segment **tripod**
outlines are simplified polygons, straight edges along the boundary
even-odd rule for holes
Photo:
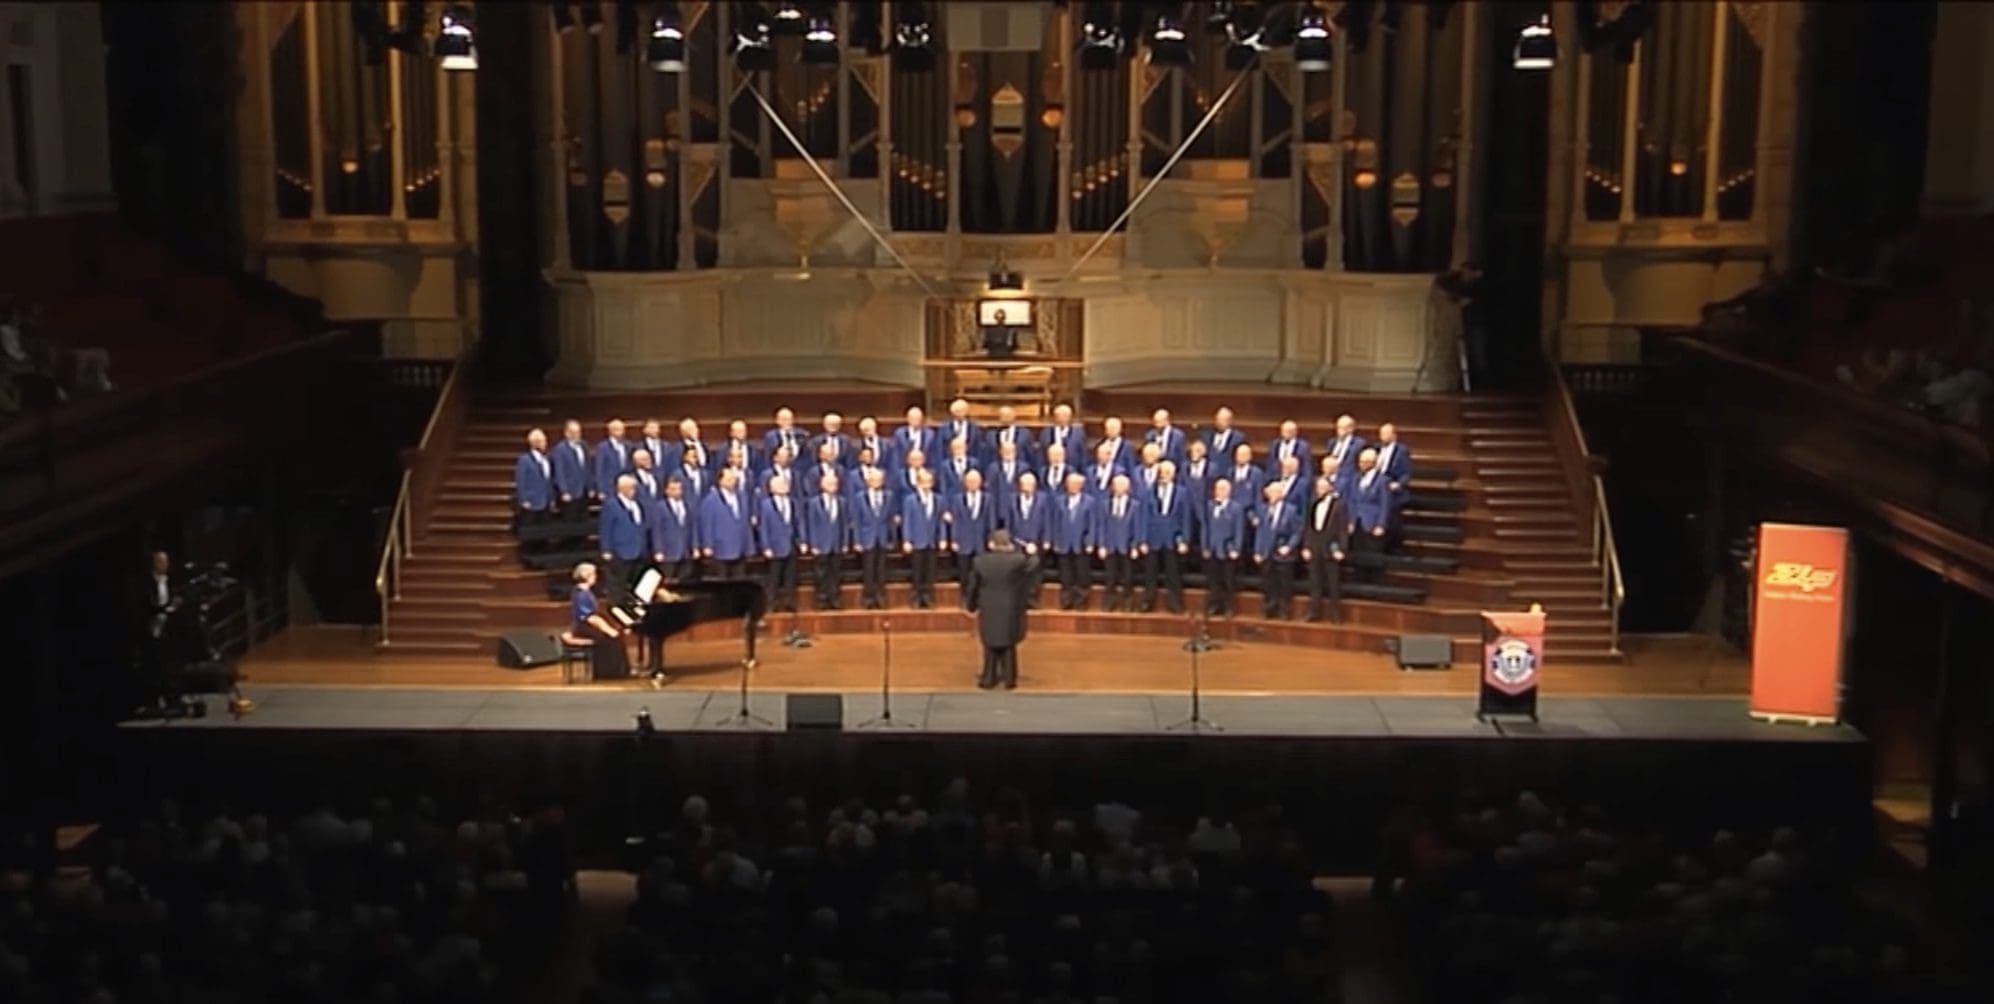
[[[752,712],[749,702],[748,675],[756,662],[751,658],[744,658],[739,662],[738,683],[739,704],[736,711],[726,717],[715,722],[716,727],[758,728],[774,728],[774,722]],[[750,614],[743,628],[751,634],[760,627]]]
[[[858,729],[876,728],[887,729],[916,727],[916,723],[895,719],[891,704],[890,674],[891,664],[891,620],[882,620],[880,625],[882,637],[881,710],[880,714],[857,724]]]
[[[1225,731],[1219,724],[1203,715],[1202,707],[1200,655],[1210,647],[1206,616],[1193,615],[1195,635],[1183,648],[1190,654],[1190,712],[1187,718],[1168,727],[1165,731],[1218,732]]]

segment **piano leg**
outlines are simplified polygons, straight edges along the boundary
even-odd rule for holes
[[[662,681],[665,675],[663,661],[663,652],[664,644],[662,639],[647,639],[646,671],[654,682]]]

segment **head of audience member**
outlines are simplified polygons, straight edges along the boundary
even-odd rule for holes
[[[1379,426],[1378,433],[1378,440],[1381,445],[1391,445],[1397,441],[1398,436],[1395,424],[1388,422]]]
[[[1140,462],[1143,467],[1148,468],[1156,466],[1162,459],[1163,451],[1161,446],[1154,442],[1145,444],[1140,452]]]
[[[591,589],[595,584],[598,577],[598,570],[596,564],[585,561],[576,565],[572,571],[572,578],[574,583],[584,589]]]
[[[773,417],[775,428],[780,431],[789,431],[794,429],[795,421],[794,410],[786,406],[775,409]]]
[[[828,411],[823,414],[821,421],[822,430],[827,435],[837,435],[841,434],[843,418],[842,414],[836,411]]]
[[[1282,502],[1286,495],[1286,485],[1279,481],[1268,483],[1263,490],[1263,494],[1268,504],[1273,505]]]
[[[818,485],[820,493],[826,495],[836,495],[840,488],[840,479],[836,473],[826,473],[819,478]]]
[[[1300,461],[1298,456],[1290,455],[1281,459],[1280,467],[1281,479],[1287,479],[1296,477],[1300,474],[1299,467]]]
[[[1015,425],[1017,421],[1016,409],[1010,405],[1000,405],[997,411],[997,421],[1000,427],[1007,427]]]
[[[1025,496],[1035,495],[1037,487],[1037,477],[1032,473],[1028,471],[1018,475],[1016,487],[1019,494]]]
[[[1046,458],[1048,467],[1066,464],[1067,460],[1065,447],[1058,443],[1053,443],[1046,449]]]
[[[1065,479],[1065,490],[1067,495],[1078,495],[1084,492],[1086,483],[1086,477],[1078,473],[1069,473]]]
[[[660,420],[653,418],[645,421],[642,426],[641,437],[647,440],[663,440],[662,425]]]
[[[1356,431],[1356,420],[1350,414],[1343,414],[1338,417],[1335,424],[1336,434],[1339,439],[1346,439],[1354,435]]]
[[[1314,491],[1317,498],[1322,499],[1329,499],[1334,493],[1333,479],[1327,475],[1317,476],[1314,482]]]
[[[545,453],[547,447],[547,437],[543,429],[535,428],[529,431],[526,438],[529,450],[537,454]]]
[[[583,430],[581,423],[574,419],[568,419],[563,426],[563,436],[565,441],[578,443],[582,440]]]
[[[960,422],[968,419],[970,411],[970,405],[965,399],[959,397],[949,402],[948,411],[952,420]]]
[[[721,490],[730,494],[737,491],[741,483],[741,470],[731,464],[722,469],[717,480],[717,487]]]
[[[1299,434],[1298,424],[1293,420],[1283,420],[1279,426],[1279,438],[1284,442],[1296,440]]]
[[[1129,476],[1122,474],[1116,474],[1110,484],[1110,494],[1117,497],[1129,495],[1131,485]]]
[[[1123,421],[1117,416],[1109,416],[1103,420],[1103,435],[1106,440],[1119,440],[1123,435]]]
[[[919,430],[925,426],[925,412],[920,406],[911,406],[906,409],[904,417],[906,427],[912,430]]]
[[[925,452],[919,449],[910,449],[905,458],[904,466],[909,469],[919,471],[925,469]]]
[[[682,419],[678,424],[678,430],[681,440],[688,444],[700,442],[700,428],[698,422],[692,418],[688,417]]]
[[[1234,422],[1234,412],[1230,407],[1221,406],[1214,411],[1213,422],[1215,430],[1222,431],[1230,430]]]
[[[1205,460],[1207,455],[1208,449],[1203,439],[1191,438],[1185,446],[1187,459],[1193,462]]]
[[[615,487],[617,494],[623,499],[633,499],[636,493],[637,485],[637,479],[631,475],[625,474],[617,477]]]
[[[982,487],[982,475],[973,469],[965,473],[962,479],[962,487],[965,494],[974,494],[980,491]]]
[[[621,419],[613,418],[605,422],[605,428],[608,438],[615,441],[622,441],[625,433],[625,424]]]
[[[1358,455],[1358,466],[1360,473],[1368,473],[1376,467],[1378,453],[1375,448],[1367,447]]]
[[[653,466],[653,459],[648,449],[640,447],[632,451],[631,456],[632,466],[638,470],[651,471]]]
[[[749,423],[741,418],[730,421],[728,429],[728,438],[731,444],[746,444],[749,440]]]
[[[1232,493],[1232,484],[1229,479],[1221,478],[1212,483],[1212,493],[1214,501],[1229,501]]]
[[[790,492],[789,479],[785,475],[777,474],[769,479],[766,490],[772,496],[788,496]]]
[[[1156,464],[1158,481],[1161,484],[1169,484],[1174,482],[1177,471],[1177,465],[1171,460],[1162,460]]]
[[[1063,429],[1072,424],[1074,412],[1070,405],[1062,403],[1055,406],[1052,412],[1053,426]]]
[[[1172,417],[1168,409],[1158,408],[1152,414],[1152,427],[1160,432],[1170,429]]]
[[[1254,451],[1250,444],[1242,442],[1233,450],[1233,461],[1236,467],[1241,468],[1252,467]]]

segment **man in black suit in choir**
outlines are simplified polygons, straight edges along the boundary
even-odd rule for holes
[[[1348,547],[1350,528],[1349,509],[1330,476],[1324,475],[1315,480],[1315,497],[1306,510],[1301,557],[1307,572],[1310,603],[1307,620],[1314,622],[1327,618],[1332,622],[1341,623],[1341,571]]]
[[[1009,532],[1001,529],[991,532],[987,551],[975,557],[965,589],[965,610],[978,618],[979,634],[984,650],[983,670],[977,685],[984,690],[1000,685],[1008,690],[1017,687],[1017,647],[1026,636],[1026,606],[1035,573],[1035,560],[1017,551]]]

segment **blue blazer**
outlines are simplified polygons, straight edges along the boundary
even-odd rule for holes
[[[1256,508],[1251,518],[1254,527],[1253,552],[1260,560],[1292,560],[1299,549],[1301,522],[1297,505],[1284,500],[1276,512],[1272,507],[1264,505]],[[1290,549],[1286,555],[1276,553],[1283,547]]]
[[[774,558],[787,558],[793,556],[801,534],[801,525],[805,517],[804,504],[790,496],[790,517],[786,522],[783,518],[774,496],[761,499],[755,524],[757,549],[765,555]]]
[[[1103,474],[1110,484],[1115,476],[1130,475],[1130,470],[1118,463],[1112,465],[1104,471],[1099,463],[1089,465],[1086,471],[1086,492],[1097,497],[1106,497],[1110,489],[1109,485],[1103,485]]]
[[[725,561],[741,560],[752,552],[754,543],[751,522],[754,507],[753,500],[747,493],[737,490],[735,494],[738,511],[730,510],[723,492],[714,489],[701,503],[696,535],[702,549],[711,550],[713,559]]]
[[[816,490],[814,485],[807,485],[799,481],[799,477],[807,476],[805,472],[811,469],[792,464],[787,470],[780,470],[772,464],[754,476],[757,494],[764,496],[769,494],[768,485],[779,473],[788,479],[792,497],[807,494],[815,494]]]
[[[1306,474],[1298,474],[1289,482],[1284,498],[1285,503],[1299,505],[1305,507],[1313,496],[1313,477]],[[1277,476],[1270,475],[1262,484],[1263,488],[1282,480]]]
[[[1029,513],[1025,512],[1021,504],[1023,496],[1014,492],[1004,503],[1002,525],[1020,546],[1030,545],[1042,549],[1051,542],[1051,511],[1056,505],[1056,499],[1049,493],[1039,491],[1034,493]]]
[[[1086,473],[1083,468],[1074,466],[1069,463],[1055,475],[1053,468],[1047,467],[1041,473],[1041,490],[1043,494],[1064,495],[1064,478],[1073,473]]]
[[[985,489],[991,492],[1001,500],[1007,500],[1016,494],[1017,477],[1025,473],[1037,473],[1025,459],[1020,458],[1013,461],[1011,473],[1007,476],[1004,469],[1004,461],[994,460],[984,470],[984,481]]]
[[[880,436],[870,443],[861,438],[853,438],[847,465],[855,469],[860,466],[859,453],[868,446],[872,446],[874,450],[874,466],[891,471],[899,468],[900,452],[894,438],[887,436]]]
[[[947,511],[947,498],[937,491],[928,493],[933,511],[925,510],[919,492],[910,492],[902,497],[900,513],[900,540],[903,545],[918,549],[941,547],[949,541],[945,519]]]
[[[1203,503],[1200,522],[1203,531],[1202,552],[1206,558],[1229,558],[1245,553],[1246,506],[1235,500],[1229,500],[1224,503],[1214,501]]]
[[[999,505],[993,493],[982,489],[978,494],[976,514],[971,515],[969,494],[960,492],[951,496],[947,514],[950,538],[959,554],[980,555],[986,550],[989,533],[996,527]]]
[[[710,473],[701,468],[681,466],[672,477],[684,484],[684,496],[690,504],[697,505],[712,487],[715,481]]]
[[[1281,468],[1282,455],[1280,451],[1283,443],[1278,437],[1269,441],[1262,463],[1270,477],[1277,475]],[[1310,447],[1306,440],[1298,436],[1294,441],[1293,451],[1299,462],[1298,470],[1305,476],[1313,477],[1314,471],[1310,456]]]
[[[957,420],[951,418],[942,423],[937,432],[936,441],[941,452],[946,454],[950,443],[957,438],[967,439],[969,455],[974,461],[984,457],[985,444],[985,433],[981,426],[973,420],[963,420],[959,425]]]
[[[1221,466],[1230,466],[1232,462],[1232,453],[1239,445],[1248,441],[1245,435],[1236,427],[1222,431],[1209,428],[1203,431],[1202,436],[1208,447],[1208,459],[1214,460]]]
[[[937,465],[933,465],[936,472],[936,489],[944,494],[951,496],[958,494],[963,490],[962,485],[963,478],[968,472],[980,470],[980,464],[973,456],[965,459],[965,466],[961,475],[956,472],[953,458],[945,458]]]
[[[1113,456],[1113,464],[1126,470],[1135,467],[1140,462],[1139,447],[1125,433],[1115,445]],[[1101,445],[1110,441],[1104,437],[1095,443],[1085,455],[1090,461],[1090,467],[1095,463],[1096,452]],[[1069,452],[1068,459],[1072,460],[1074,455]]]
[[[855,518],[856,506],[850,496],[842,492],[832,496],[825,496],[821,491],[808,497],[802,528],[802,542],[812,551],[818,553],[843,553],[855,546]],[[829,501],[835,498],[836,512],[834,518]]]
[[[1042,459],[1051,445],[1059,445],[1065,448],[1067,462],[1071,464],[1084,462],[1090,455],[1086,452],[1087,438],[1084,430],[1079,424],[1072,424],[1062,430],[1055,426],[1049,426],[1042,430],[1039,455]]]
[[[542,457],[529,450],[519,457],[515,465],[515,502],[520,509],[537,512],[546,510],[553,504],[555,492],[551,458],[547,461],[547,470],[543,471],[540,461]]]
[[[693,558],[697,543],[698,501],[684,497],[681,501],[682,517],[671,512],[670,500],[661,500],[651,507],[648,517],[650,521],[649,546],[654,557],[663,562],[675,562]]]
[[[1146,431],[1144,437],[1145,443],[1155,443],[1160,447],[1163,459],[1167,459],[1181,465],[1185,458],[1187,442],[1183,431],[1173,425],[1159,431],[1153,427]]]
[[[1401,490],[1393,494],[1403,497],[1409,487],[1412,465],[1411,452],[1402,440],[1393,444],[1392,454],[1388,462],[1381,463],[1381,467],[1388,481],[1401,485]],[[1377,447],[1382,453],[1382,447]]]
[[[863,549],[894,548],[897,539],[895,531],[899,512],[898,496],[888,488],[882,488],[877,506],[873,504],[869,490],[861,490],[855,494],[854,532],[856,544]]]
[[[1095,546],[1113,553],[1132,554],[1146,541],[1144,522],[1145,518],[1143,500],[1132,494],[1126,497],[1123,514],[1118,519],[1114,514],[1115,501],[1112,496],[1100,498],[1097,502],[1099,535]]]
[[[704,444],[683,440],[673,440],[668,443],[662,465],[667,469],[683,469],[688,461],[688,457],[696,457],[698,466],[703,473],[710,473],[715,462],[713,451]]]
[[[629,444],[606,439],[597,445],[592,464],[593,487],[598,495],[607,498],[616,494],[615,484],[618,477],[630,469],[629,454],[631,448]],[[623,448],[618,451],[619,444]]]
[[[1077,503],[1064,493],[1054,496],[1049,523],[1050,548],[1056,553],[1067,554],[1088,552],[1099,546],[1099,516],[1098,499],[1084,492],[1077,497]]]
[[[905,426],[895,430],[893,437],[894,447],[897,457],[904,458],[914,449],[919,449],[931,462],[941,456],[943,452],[941,441],[934,426],[924,426],[917,432]]]
[[[554,487],[557,492],[572,499],[587,497],[593,491],[593,481],[588,449],[585,442],[572,444],[564,440],[551,448]]]
[[[1339,457],[1339,471],[1355,471],[1357,458],[1369,444],[1362,436],[1353,433],[1344,447],[1344,451]],[[1332,438],[1323,444],[1324,455],[1337,456],[1337,447],[1340,439]]]
[[[627,473],[638,479],[637,498],[647,505],[663,497],[664,478],[655,468],[644,473],[634,468]],[[646,475],[649,479],[649,485],[646,484]]]
[[[1228,464],[1212,475],[1213,480],[1222,479],[1231,482],[1233,500],[1257,507],[1261,498],[1261,491],[1267,477],[1266,472],[1257,466],[1249,466],[1242,472],[1233,465]]]
[[[1192,543],[1193,516],[1202,501],[1201,497],[1181,483],[1173,483],[1170,488],[1169,509],[1164,511],[1161,492],[1152,493],[1146,501],[1145,512],[1145,542],[1154,550],[1175,549],[1179,544],[1188,545]]]
[[[797,464],[814,463],[814,453],[809,452],[811,436],[802,429],[792,427],[787,443],[792,446],[792,462]],[[780,429],[772,428],[764,433],[759,444],[761,454],[769,464],[773,464],[773,459],[780,446],[785,445],[785,440]]]
[[[1022,463],[1030,463],[1037,456],[1039,446],[1037,438],[1030,428],[1019,425],[993,427],[986,433],[987,441],[984,448],[984,456],[994,463],[1000,455],[1001,446],[1005,441],[1006,433],[1010,433],[1010,441],[1017,446],[1017,458]]]
[[[647,531],[645,525],[632,515],[619,499],[613,496],[604,500],[600,510],[598,532],[601,551],[619,560],[634,561],[643,557],[647,543]],[[648,519],[649,513],[641,500],[636,500],[644,519]]]
[[[1369,533],[1378,528],[1389,528],[1395,509],[1386,476],[1382,474],[1374,474],[1368,487],[1364,486],[1360,478],[1353,485],[1353,489],[1347,496],[1353,522],[1353,533]]]
[[[640,437],[630,442],[633,453],[637,449],[643,449],[650,453],[654,468],[660,470],[670,469],[667,465],[673,441],[669,439],[661,438],[655,440],[645,437]]]
[[[763,450],[760,443],[751,440],[739,441],[728,439],[717,444],[707,452],[710,471],[716,475],[726,467],[729,454],[738,447],[746,452],[746,470],[758,473],[767,469],[771,461],[771,455]]]
[[[833,463],[841,467],[847,467],[855,463],[856,450],[852,443],[851,437],[841,432],[834,435],[829,433],[819,432],[809,438],[806,444],[806,456],[797,459],[815,466],[821,447],[827,442],[833,444],[834,450]]]

